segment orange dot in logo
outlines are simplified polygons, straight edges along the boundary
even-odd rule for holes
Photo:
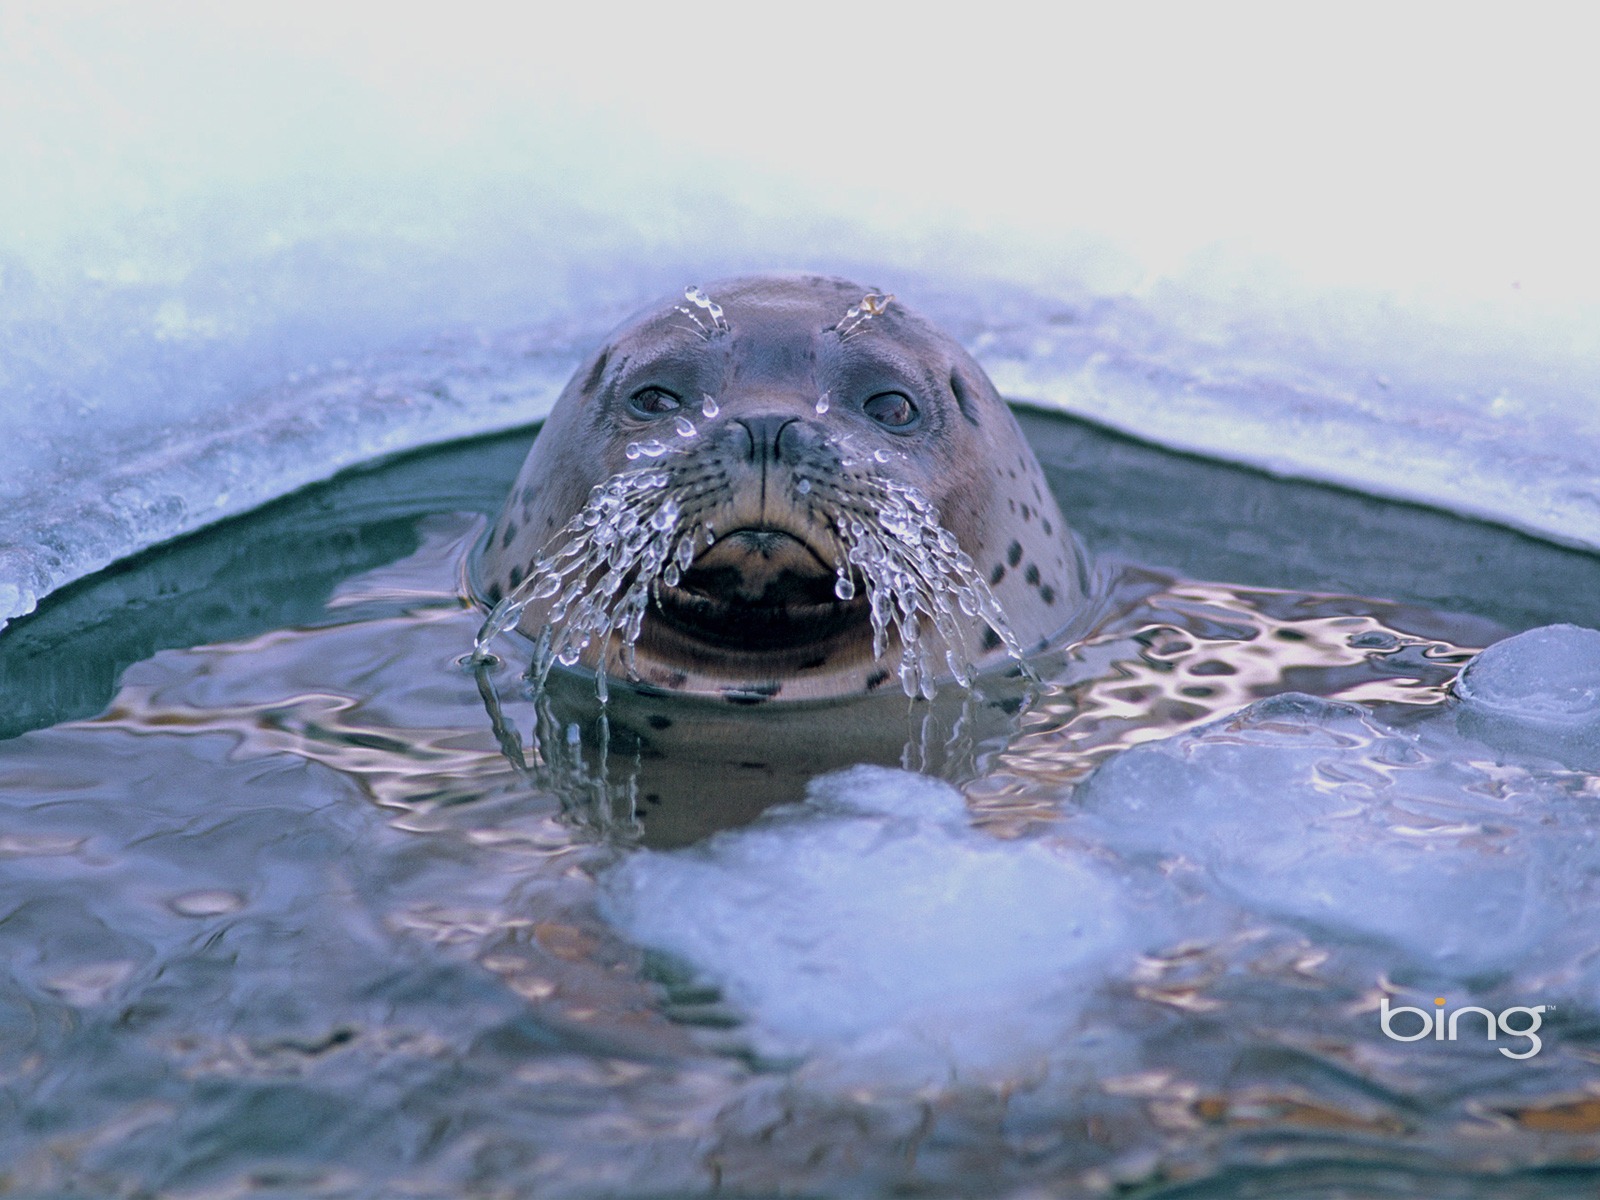
[[[1446,1003],[1446,999],[1442,997],[1436,997],[1433,1003],[1437,1006],[1444,1006]]]

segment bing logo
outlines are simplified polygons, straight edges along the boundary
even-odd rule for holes
[[[1386,995],[1380,1002],[1380,1024],[1384,1035],[1395,1041],[1412,1042],[1431,1036],[1436,1040],[1457,1040],[1462,1018],[1467,1016],[1469,1032],[1480,1019],[1489,1041],[1495,1041],[1499,1032],[1513,1038],[1527,1038],[1527,1046],[1517,1049],[1507,1046],[1498,1047],[1500,1054],[1513,1059],[1527,1059],[1539,1053],[1543,1045],[1538,1034],[1547,1005],[1509,1007],[1497,1014],[1478,1006],[1464,1006],[1447,1013],[1445,997],[1435,997],[1435,1011],[1409,1006],[1391,1007]],[[1396,1019],[1402,1014],[1413,1014],[1422,1021],[1420,1027],[1411,1032],[1396,1031]],[[1514,1026],[1511,1019],[1517,1013],[1525,1017]],[[1408,1016],[1401,1024],[1410,1026]]]

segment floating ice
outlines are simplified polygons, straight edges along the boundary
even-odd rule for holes
[[[1488,647],[1469,664],[1455,687],[1458,695],[1472,708],[1534,725],[1547,724],[1561,726],[1600,723],[1600,632],[1565,623],[1529,630]]]
[[[869,1056],[897,1071],[941,1081],[953,1072],[1017,1069],[1069,1035],[1074,1017],[1104,976],[1106,965],[1131,957],[1154,931],[1130,927],[1126,900],[1116,879],[1086,859],[1042,840],[1002,841],[968,827],[964,799],[948,784],[885,768],[859,767],[814,781],[806,804],[773,810],[755,825],[689,849],[633,854],[604,879],[606,913],[633,939],[694,964],[753,1024],[748,1034],[764,1053],[782,1055],[824,1050]]]
[[[1564,624],[1536,628],[1489,646],[1468,665],[1454,687],[1461,701],[1456,724],[1462,733],[1494,748],[1496,753],[1516,761],[1542,761],[1600,773],[1600,631]]]
[[[1070,840],[998,841],[969,826],[963,798],[945,784],[881,768],[857,768],[815,781],[806,804],[773,811],[755,825],[682,851],[634,853],[602,880],[604,911],[629,937],[691,965],[748,1023],[742,1034],[761,1054],[807,1056],[812,1079],[916,1083],[1014,1073],[1097,1034],[1096,995],[1122,996],[1139,955],[1187,945],[1216,947],[1222,929],[1277,930],[1304,937],[1342,965],[1328,969],[1342,987],[1394,986],[1509,1003],[1594,1003],[1600,999],[1600,969],[1582,967],[1592,947],[1581,915],[1600,903],[1600,824],[1594,816],[1593,777],[1556,764],[1504,757],[1460,729],[1449,705],[1394,725],[1360,705],[1289,693],[1257,702],[1222,720],[1112,757],[1063,811]],[[1248,936],[1228,956],[1250,955]]]
[[[1506,782],[1483,764],[1484,747],[1458,737],[1446,715],[1404,730],[1388,727],[1360,706],[1287,693],[1253,704],[1235,715],[1166,740],[1128,750],[1101,767],[1080,794],[1088,815],[1080,830],[1136,862],[1161,863],[1163,869],[1199,873],[1203,887],[1258,917],[1287,922],[1314,933],[1321,942],[1388,946],[1394,971],[1430,978],[1463,978],[1524,960],[1565,908],[1538,825],[1539,789],[1515,802],[1503,798]],[[1519,819],[1529,822],[1525,833],[1510,832]],[[1561,785],[1551,781],[1544,790],[1553,799]]]

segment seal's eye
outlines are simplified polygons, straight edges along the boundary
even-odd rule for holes
[[[680,398],[665,389],[655,386],[647,386],[634,393],[629,400],[629,406],[635,413],[645,416],[656,416],[672,412],[681,408]]]
[[[891,429],[904,430],[915,424],[920,414],[913,401],[901,392],[883,392],[870,397],[863,405],[864,412],[879,423]]]

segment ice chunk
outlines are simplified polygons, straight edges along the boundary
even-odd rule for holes
[[[1456,685],[1457,694],[1472,708],[1532,725],[1575,726],[1600,722],[1600,631],[1569,624],[1556,624],[1529,630],[1488,647],[1469,664]]]
[[[606,913],[633,939],[692,963],[752,1022],[751,1037],[767,1053],[843,1051],[895,1059],[898,1069],[941,1080],[951,1072],[1011,1067],[1059,1042],[1110,960],[1134,951],[1127,898],[1118,882],[1088,861],[1046,840],[1000,841],[967,826],[962,796],[947,784],[886,768],[859,767],[815,781],[807,804],[775,810],[755,825],[685,850],[635,853],[603,881]]]
[[[1487,777],[1469,761],[1478,748],[1460,741],[1444,718],[1419,731],[1388,728],[1359,706],[1291,694],[1260,701],[1232,716],[1177,737],[1127,751],[1101,768],[1082,791],[1087,816],[1079,830],[1132,859],[1200,873],[1204,887],[1254,916],[1307,929],[1321,941],[1388,946],[1393,972],[1418,977],[1459,978],[1515,963],[1539,940],[1559,906],[1545,903],[1553,891],[1543,847],[1531,837],[1507,838],[1501,823],[1517,814],[1495,798]]]
[[[968,809],[963,795],[949,784],[923,776],[890,769],[862,766],[819,778],[808,788],[809,805],[821,811],[841,815],[896,817],[955,828],[965,827],[968,819]]]
[[[37,601],[31,591],[15,583],[0,581],[0,629],[9,619],[32,612]]]

